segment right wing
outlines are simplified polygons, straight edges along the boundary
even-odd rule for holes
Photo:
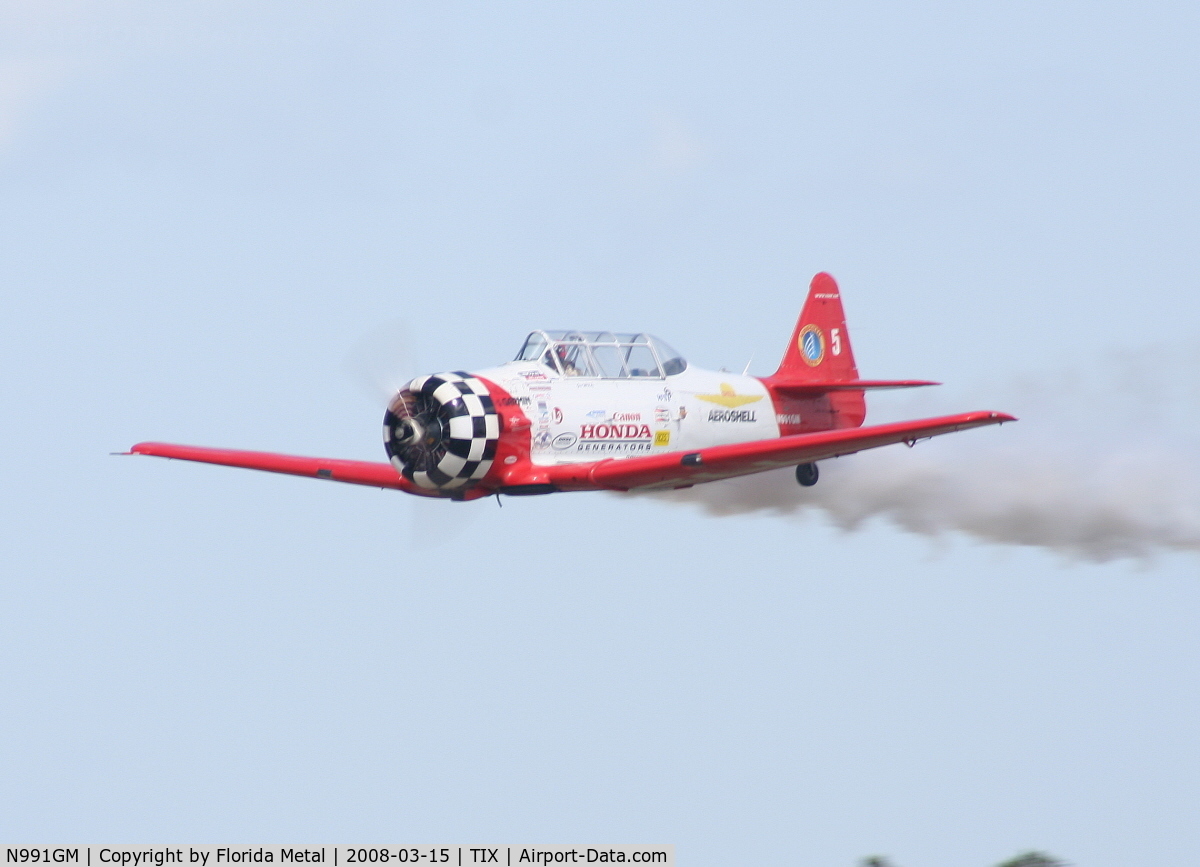
[[[563,490],[579,490],[597,487],[618,490],[674,488],[807,463],[901,442],[909,443],[943,434],[1017,420],[1012,415],[982,411],[935,418],[856,428],[842,429],[711,447],[694,451],[606,460],[587,464],[564,464],[549,468],[549,481]]]
[[[399,474],[391,464],[287,455],[263,452],[222,449],[154,442],[143,442],[133,446],[129,453],[147,455],[323,479],[382,488],[390,488],[428,495],[428,491],[421,489]]]

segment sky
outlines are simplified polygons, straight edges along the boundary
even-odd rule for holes
[[[0,1],[0,364],[7,469],[0,495],[0,838],[10,843],[674,843],[680,864],[787,863],[832,867],[883,854],[899,867],[984,867],[1034,848],[1088,867],[1180,862],[1200,847],[1200,630],[1200,427],[1197,230],[1200,226],[1200,8],[1178,3],[837,4],[29,2]],[[1013,412],[1021,422],[831,462],[811,493],[776,475],[678,495],[575,494],[469,503],[421,502],[400,493],[112,454],[145,439],[382,461],[380,376],[484,368],[511,358],[534,327],[652,331],[701,366],[772,373],[814,272],[838,277],[862,375],[945,381],[928,393],[872,395],[868,422],[981,409]]]

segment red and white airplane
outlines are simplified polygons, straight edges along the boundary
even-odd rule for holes
[[[399,490],[422,496],[469,500],[494,494],[529,495],[567,491],[668,489],[793,466],[801,486],[816,484],[818,461],[873,448],[1016,420],[1012,415],[985,411],[865,427],[865,390],[935,385],[926,381],[863,380],[858,377],[837,284],[829,274],[817,274],[778,371],[763,378],[697,369],[661,340],[647,334],[565,331],[533,331],[514,360],[479,372],[440,373],[416,378],[391,398],[382,431],[389,464],[146,442],[133,446],[132,453],[268,471]]]

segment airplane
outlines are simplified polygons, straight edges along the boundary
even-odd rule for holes
[[[590,490],[637,491],[686,488],[697,484],[793,466],[799,485],[809,487],[819,480],[818,462],[892,444],[906,443],[973,428],[1016,421],[1010,414],[981,411],[865,427],[865,391],[938,385],[925,380],[871,380],[859,378],[837,283],[828,273],[816,274],[778,370],[767,378],[698,369],[660,339],[647,334],[544,330],[530,332],[514,361],[475,372],[446,372],[416,377],[391,398],[382,423],[387,464],[149,442],[135,444],[129,453],[223,465],[403,491],[414,495],[464,501],[495,495],[519,496]]]

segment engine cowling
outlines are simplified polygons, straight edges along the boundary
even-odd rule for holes
[[[390,461],[400,473],[421,488],[453,494],[475,485],[491,468],[500,434],[500,419],[487,386],[478,378],[462,371],[419,377],[400,390],[389,404],[384,420],[384,442]]]

